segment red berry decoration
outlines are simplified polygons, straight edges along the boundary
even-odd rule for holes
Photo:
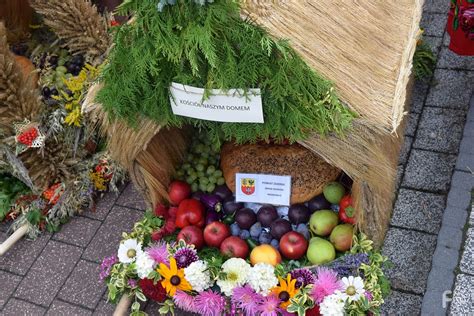
[[[34,127],[32,127],[22,132],[18,137],[18,142],[19,142],[29,147],[31,147],[33,142],[38,136],[38,130]]]

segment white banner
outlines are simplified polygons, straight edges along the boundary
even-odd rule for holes
[[[245,97],[243,90],[234,89],[230,89],[226,92],[218,89],[210,89],[211,96],[204,101],[204,95],[205,89],[185,85],[177,83],[172,83],[170,90],[171,94],[170,98],[173,114],[183,116],[205,120],[222,122],[243,123],[264,123],[261,94],[260,89],[249,89]]]

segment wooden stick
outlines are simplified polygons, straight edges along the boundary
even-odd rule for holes
[[[27,233],[28,229],[28,225],[26,224],[17,229],[11,236],[0,245],[0,256],[4,255],[13,245]]]
[[[129,314],[128,311],[131,304],[132,300],[130,296],[126,294],[123,294],[113,314],[113,316],[125,316]]]

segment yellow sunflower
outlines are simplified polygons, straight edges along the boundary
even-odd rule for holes
[[[170,258],[170,265],[169,269],[164,263],[160,263],[158,270],[157,268],[158,273],[162,276],[163,280],[161,282],[162,286],[166,289],[167,294],[171,296],[175,296],[176,290],[189,291],[193,290],[191,286],[184,276],[184,269],[178,269],[177,264],[175,258]]]
[[[298,288],[297,290],[295,286],[297,280],[295,279],[291,279],[291,275],[289,273],[286,280],[281,278],[279,278],[279,285],[271,289],[271,292],[275,295],[281,300],[280,307],[286,309],[290,303],[290,299],[294,297],[298,292]]]

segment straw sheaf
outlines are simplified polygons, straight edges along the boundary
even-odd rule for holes
[[[415,50],[423,0],[377,1],[347,1],[288,0],[284,1],[243,1],[244,12],[257,22],[267,28],[274,36],[289,39],[293,47],[298,51],[308,64],[334,82],[341,99],[376,129],[386,132],[394,132],[404,117],[403,108],[406,96],[405,89],[411,73],[411,62]]]

